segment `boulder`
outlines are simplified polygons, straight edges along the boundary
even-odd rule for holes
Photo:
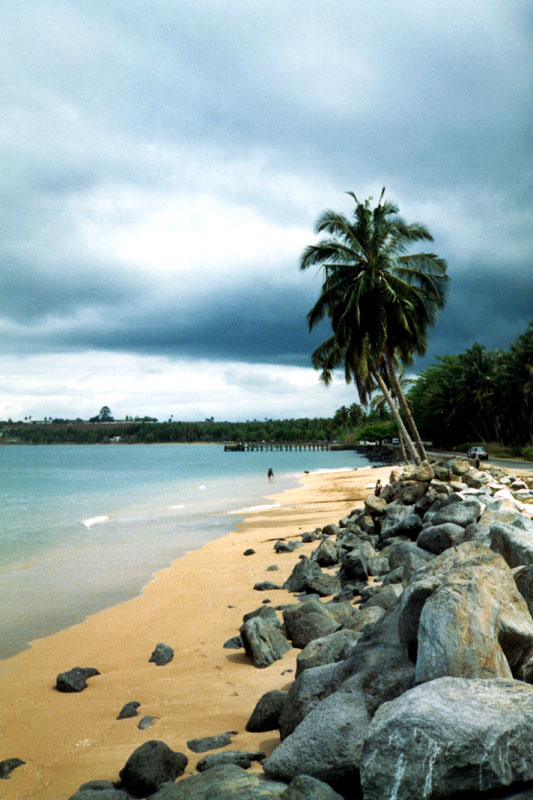
[[[311,599],[300,605],[291,605],[284,608],[282,612],[288,636],[294,647],[303,649],[306,645],[314,639],[325,636],[337,630],[341,627],[329,609],[317,599]]]
[[[234,636],[229,639],[223,644],[223,648],[228,649],[232,649],[236,650],[244,648],[243,642],[241,636]]]
[[[288,694],[279,719],[280,738],[283,740],[289,736],[306,716],[326,697],[342,684],[343,675],[339,681],[337,663],[311,668],[301,673],[290,687]]]
[[[367,497],[364,501],[364,507],[365,513],[372,517],[383,514],[387,503],[382,497],[378,497],[373,494]]]
[[[305,670],[310,668],[341,661],[346,657],[362,634],[349,628],[345,628],[332,633],[327,636],[316,639],[308,643],[302,651],[297,655],[297,661],[296,676],[298,676]]]
[[[333,524],[328,524],[322,528],[322,534],[326,536],[338,536],[341,532],[340,526]]]
[[[302,592],[315,593],[321,596],[328,596],[336,593],[340,588],[339,582],[335,577],[323,573],[319,565],[305,556],[302,556],[293,569],[292,573],[283,585],[283,588],[290,592]]]
[[[246,654],[251,658],[255,666],[259,668],[265,668],[277,660],[281,659],[286,652],[292,647],[279,629],[279,623],[276,617],[276,623],[260,615],[255,615],[240,627],[240,634]]]
[[[432,553],[437,555],[445,550],[462,542],[465,537],[465,528],[459,525],[450,522],[430,526],[421,531],[416,541],[417,546]]]
[[[84,783],[68,800],[129,800],[130,795],[116,787],[112,782],[103,780],[95,780]]]
[[[173,784],[167,784],[149,798],[152,800],[212,800],[266,800],[279,800],[280,794],[287,788],[287,784],[266,780],[263,776],[249,773],[234,764],[227,764],[218,766]]]
[[[253,588],[257,591],[263,591],[278,590],[282,588],[273,582],[268,580],[255,583]]]
[[[450,472],[457,476],[461,477],[466,473],[470,472],[471,468],[471,465],[468,459],[462,458],[455,458],[448,461],[448,465]]]
[[[533,736],[533,687],[519,682],[493,679],[485,680],[444,677],[416,687],[379,708],[369,726],[362,756],[360,775],[365,800],[410,800],[462,796],[477,797],[478,793],[533,779],[533,751],[530,746]]]
[[[473,499],[466,501],[462,500],[458,502],[454,502],[444,505],[432,516],[431,521],[432,525],[439,525],[443,523],[452,523],[465,528],[469,525],[477,521],[483,510],[483,505],[477,500]]]
[[[420,482],[429,482],[435,477],[435,473],[433,469],[427,460],[425,460],[419,465],[415,468],[413,475],[414,480]]]
[[[336,544],[331,538],[322,539],[322,540],[316,550],[312,554],[311,559],[317,563],[321,567],[325,567],[334,565],[338,563],[339,557],[338,549]]]
[[[173,781],[184,772],[188,759],[184,754],[171,750],[163,741],[151,740],[146,742],[134,751],[130,756],[119,774],[126,790],[137,797],[145,797],[154,793],[167,781]]]
[[[533,616],[533,565],[516,568],[513,571],[513,576],[517,587],[520,593],[525,600],[531,615]]]
[[[282,540],[278,540],[274,545],[274,549],[276,553],[285,553],[292,552],[297,548],[302,546],[302,543],[295,540],[286,541]]]
[[[280,796],[280,800],[343,800],[342,796],[335,792],[331,786],[308,775],[299,775],[292,779],[288,787]]]
[[[87,679],[100,674],[97,669],[87,667],[83,668],[79,667],[75,667],[66,672],[58,674],[56,678],[56,690],[65,693],[81,692],[88,686]]]
[[[491,548],[502,555],[505,560],[510,567],[525,566],[529,566],[533,565],[533,533],[522,529],[512,524],[498,524],[491,526],[490,530],[491,540]]]
[[[526,604],[516,587],[512,573],[501,556],[475,543],[465,543],[438,556],[418,573],[405,590],[400,605],[399,632],[411,658],[416,652],[416,682],[421,683],[445,676],[476,678],[517,678],[524,680],[533,680],[533,623]]]
[[[279,724],[280,716],[287,699],[287,692],[280,690],[270,690],[260,697],[246,725],[246,730],[250,732],[264,732],[279,729]]]
[[[398,583],[394,583],[382,587],[365,602],[364,608],[370,608],[376,606],[380,607],[386,610],[394,605],[403,592],[403,586]]]
[[[260,606],[252,611],[247,613],[243,615],[243,623],[247,622],[255,617],[261,617],[262,619],[279,628],[280,627],[280,623],[276,614],[275,610],[272,608],[267,608],[264,606]]]
[[[233,764],[247,770],[251,765],[252,761],[261,761],[266,758],[266,754],[261,751],[248,751],[226,750],[222,752],[208,755],[198,761],[197,768],[198,772],[204,772],[218,766],[228,764]]]
[[[169,646],[163,643],[158,643],[155,648],[150,657],[149,662],[153,662],[158,666],[163,666],[170,662],[174,658],[174,653],[173,649]]]

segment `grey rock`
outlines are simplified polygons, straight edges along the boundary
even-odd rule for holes
[[[144,715],[137,725],[138,729],[143,730],[147,729],[153,726],[156,721],[155,717],[148,715]]]
[[[416,557],[416,562],[410,563],[418,563],[420,567],[432,560],[433,556],[412,542],[395,542],[388,547],[384,551],[387,555],[391,569],[395,569],[399,567],[403,568],[408,561],[410,556]]]
[[[461,526],[465,528],[469,525],[476,522],[483,509],[483,505],[477,500],[473,499],[471,500],[451,503],[440,508],[431,519],[432,525],[438,525],[444,523],[453,523]]]
[[[227,731],[218,735],[194,739],[187,741],[187,747],[195,753],[200,753],[219,748],[231,744],[231,736],[237,734],[237,731]]]
[[[533,565],[533,534],[518,527],[512,524],[491,525],[490,531],[491,537],[491,548],[502,555],[505,560],[510,567],[525,566],[529,566]]]
[[[121,719],[130,718],[137,716],[139,712],[136,710],[140,707],[140,703],[137,701],[130,701],[123,706],[117,718],[117,719]]]
[[[15,769],[26,764],[27,763],[20,759],[15,757],[16,758],[11,758],[5,759],[0,762],[0,779],[4,780],[9,778],[11,772]]]
[[[279,623],[276,617],[276,624],[260,615],[256,615],[244,623],[240,629],[240,633],[246,653],[253,661],[254,665],[259,668],[265,668],[277,660],[281,659],[286,652],[292,647],[279,629]]]
[[[370,597],[370,599],[365,603],[364,607],[367,608],[375,606],[378,606],[386,610],[394,605],[403,592],[403,585],[395,583],[383,587]]]
[[[241,649],[244,647],[243,642],[241,636],[234,636],[229,639],[223,644],[223,648],[228,649]]]
[[[266,567],[267,571],[277,571],[279,570],[279,566],[277,564],[273,564]]]
[[[381,619],[385,612],[384,608],[380,606],[370,606],[367,604],[358,608],[354,607],[351,618],[343,624],[343,628],[349,628],[357,632],[362,631],[373,625]]]
[[[283,588],[291,592],[301,592],[316,593],[321,596],[328,596],[336,593],[340,588],[340,583],[335,577],[323,573],[319,565],[305,556],[302,556],[293,569],[292,573],[283,585]]]
[[[258,582],[253,586],[254,590],[261,591],[279,590],[282,587],[268,580]]]
[[[384,577],[382,586],[385,586],[396,583],[402,583],[404,571],[403,567],[397,567],[396,569],[392,570]]]
[[[280,716],[287,699],[287,692],[280,690],[271,690],[262,695],[258,701],[246,725],[246,730],[250,732],[264,732],[279,729],[279,724]]]
[[[332,633],[341,627],[329,609],[322,603],[314,598],[300,605],[293,605],[286,607],[283,611],[283,616],[288,636],[294,647],[303,648],[312,640]]]
[[[90,667],[80,668],[82,667],[75,667],[68,671],[57,675],[55,688],[60,692],[67,693],[81,692],[88,686],[87,679],[100,674],[97,669]]]
[[[327,538],[322,540],[317,548],[312,554],[311,559],[317,563],[320,567],[326,567],[334,565],[338,563],[339,557],[338,549],[336,543],[331,539]]]
[[[217,766],[228,764],[233,764],[247,770],[251,765],[252,761],[261,761],[266,758],[266,754],[261,751],[247,751],[227,750],[220,753],[212,754],[206,756],[198,761],[197,766],[198,772],[204,772]]]
[[[338,679],[337,663],[311,668],[301,673],[290,687],[286,701],[282,709],[279,720],[280,735],[282,740],[289,736],[306,716],[326,697],[342,684],[342,679]]]
[[[445,677],[412,689],[393,701],[381,706],[369,726],[362,759],[360,776],[365,800],[412,800],[418,798],[454,797],[463,792],[476,797],[477,793],[533,779],[533,751],[530,746],[533,735],[533,687],[516,681],[494,680],[473,680]]]
[[[367,564],[368,566],[368,572],[370,576],[382,576],[388,574],[390,571],[390,565],[388,559],[382,555],[376,555],[368,558]]]
[[[523,566],[513,570],[513,576],[517,587],[520,593],[525,600],[531,615],[533,618],[533,566]]]
[[[243,555],[246,556],[250,556],[254,554],[255,554],[256,551],[252,548],[249,548],[243,552]]]
[[[443,523],[441,524],[433,525],[421,531],[416,542],[417,546],[434,554],[439,554],[445,550],[462,542],[465,537],[465,528],[459,525],[452,523]]]
[[[346,657],[362,634],[362,633],[349,628],[340,630],[326,636],[316,639],[310,642],[305,647],[297,656],[297,661],[296,676],[298,676],[305,670],[310,668],[341,661]]]
[[[292,779],[288,787],[280,796],[280,800],[343,800],[342,796],[335,791],[327,784],[319,780],[308,775],[299,775]]]
[[[450,460],[449,460],[447,465],[453,474],[460,477],[471,470],[471,465],[467,458],[455,458]]]
[[[246,613],[243,617],[243,623],[247,622],[255,617],[260,617],[276,627],[280,627],[279,621],[274,609],[272,608],[265,608],[264,606],[260,606],[252,611]]]
[[[339,526],[334,524],[328,524],[322,528],[322,534],[328,536],[337,536],[341,534],[341,530]]]
[[[309,543],[315,541],[320,538],[320,529],[306,532],[301,536],[302,543]]]
[[[95,780],[82,785],[68,800],[129,800],[130,796],[125,792],[115,787],[113,783],[109,781],[103,781]]]
[[[274,545],[274,549],[276,553],[285,553],[292,552],[296,549],[301,546],[301,542],[298,542],[294,540],[285,541],[283,540],[278,540]]]
[[[416,612],[420,611],[417,633],[416,682],[420,683],[444,676],[466,677],[470,678],[513,677],[526,681],[533,679],[533,623],[525,602],[517,589],[511,572],[502,557],[484,547],[471,542],[460,545],[456,551],[447,550],[418,572],[415,580],[406,588],[401,602],[399,628],[402,640],[413,654],[415,644]]]
[[[166,781],[173,781],[183,773],[188,762],[187,758],[184,754],[171,750],[164,742],[157,740],[149,740],[142,745],[133,752],[120,772],[120,778],[127,791],[138,797],[143,797],[155,793]]]
[[[174,652],[171,647],[163,643],[158,643],[155,648],[150,657],[149,662],[152,662],[156,664],[156,666],[163,666],[171,662],[174,656]]]
[[[268,781],[263,776],[248,773],[236,765],[229,764],[218,766],[173,784],[166,784],[156,793],[149,800],[279,800],[281,794],[287,787],[286,783]]]
[[[425,460],[419,465],[415,468],[413,476],[413,480],[420,482],[430,482],[435,476],[434,470],[427,460]]]

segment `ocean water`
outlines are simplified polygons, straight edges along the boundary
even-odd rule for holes
[[[81,621],[90,614],[138,595],[156,572],[187,552],[229,532],[248,510],[274,503],[265,497],[296,485],[303,471],[367,467],[369,461],[353,451],[306,451],[230,453],[218,445],[113,445],[67,446],[0,446],[0,660],[28,647],[30,642]],[[267,481],[267,468],[274,468],[275,481]]]

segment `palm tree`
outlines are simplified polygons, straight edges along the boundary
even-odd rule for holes
[[[355,203],[352,220],[332,210],[325,211],[318,220],[315,229],[316,233],[328,233],[329,237],[305,248],[299,266],[303,271],[316,264],[324,269],[324,280],[319,298],[307,316],[310,330],[327,316],[331,322],[336,347],[337,367],[344,360],[346,378],[354,379],[360,394],[361,402],[365,404],[369,388],[377,383],[385,395],[389,394],[387,384],[392,386],[417,444],[418,452],[415,462],[425,457],[425,451],[396,374],[395,358],[407,365],[412,362],[414,354],[424,354],[427,347],[427,329],[436,322],[438,312],[445,304],[447,283],[446,262],[433,253],[425,252],[411,254],[406,251],[411,243],[433,239],[426,227],[418,223],[408,224],[400,217],[397,205],[384,199],[383,188],[378,204],[372,208],[370,198],[361,203],[353,193],[349,192]],[[318,365],[322,368],[318,347]]]

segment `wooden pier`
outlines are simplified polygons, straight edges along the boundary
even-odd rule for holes
[[[230,452],[279,451],[324,451],[335,450],[356,449],[355,446],[328,442],[241,442],[241,443],[224,444],[224,450]]]

